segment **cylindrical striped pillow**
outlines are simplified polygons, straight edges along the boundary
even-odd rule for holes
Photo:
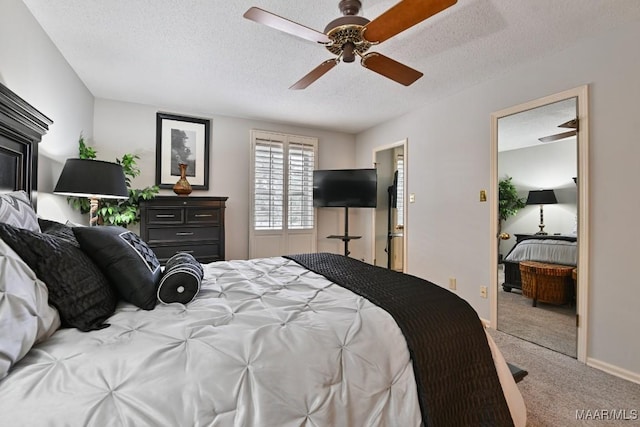
[[[204,272],[202,266],[192,255],[185,253],[178,253],[168,260],[165,266],[164,273],[159,283],[157,292],[158,300],[164,304],[168,304],[176,302],[183,304],[187,304],[193,300],[199,291]]]

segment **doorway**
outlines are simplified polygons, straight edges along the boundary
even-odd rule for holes
[[[496,202],[491,204],[492,234],[495,238],[491,252],[492,274],[491,326],[495,328],[586,362],[586,349],[588,262],[588,160],[588,144],[587,85],[493,113],[491,123],[492,199]],[[545,283],[544,298],[548,298],[550,289],[562,289],[563,293],[538,304],[542,287],[532,290],[528,267],[531,261],[544,262],[546,266],[558,266],[565,276],[561,279],[536,276],[536,283]],[[506,221],[498,203],[504,180],[509,180],[521,202]],[[532,251],[546,251],[554,243],[568,247],[573,245],[573,261],[568,254],[558,259],[555,255],[532,255]],[[525,257],[518,259],[517,245],[528,251]],[[543,202],[535,198],[541,195],[553,194],[552,198]]]
[[[373,161],[377,171],[377,206],[373,215],[373,237],[372,257],[374,265],[402,272],[406,271],[407,255],[407,198],[406,194],[407,182],[407,139],[392,144],[374,149],[373,154]]]

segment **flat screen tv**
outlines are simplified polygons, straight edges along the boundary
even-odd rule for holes
[[[376,169],[345,169],[341,170],[315,170],[313,176],[313,199],[314,207],[344,207],[375,208],[377,200],[377,176]]]

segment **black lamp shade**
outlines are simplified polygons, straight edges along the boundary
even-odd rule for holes
[[[67,159],[53,193],[70,196],[93,198],[104,198],[127,199],[129,195],[122,166],[118,164],[109,162],[87,159]]]
[[[553,190],[533,190],[528,192],[528,197],[525,204],[529,205],[533,205],[554,204],[558,203],[555,194]]]

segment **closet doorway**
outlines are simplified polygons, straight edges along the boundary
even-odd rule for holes
[[[406,272],[407,258],[407,166],[407,139],[389,145],[376,148],[373,152],[373,161],[377,171],[377,206],[373,215],[373,255],[374,265],[402,272]]]

